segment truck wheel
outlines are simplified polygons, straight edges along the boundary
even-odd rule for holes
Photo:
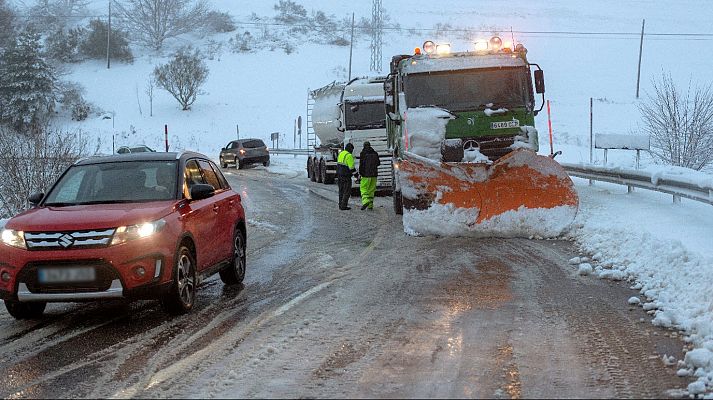
[[[27,319],[36,319],[41,317],[46,307],[46,302],[21,302],[13,300],[5,300],[4,303],[9,314],[18,320]]]
[[[307,170],[308,168],[308,175],[309,179],[313,182],[316,182],[316,176],[314,172],[314,166],[316,159],[311,157],[308,161]]]
[[[238,169],[242,169],[243,167],[242,161],[237,158],[235,160],[235,168]]]
[[[403,215],[403,201],[402,194],[400,190],[396,190],[397,186],[397,178],[396,173],[393,166],[396,162],[392,162],[392,197],[393,201],[394,211],[396,215]]]
[[[189,248],[182,244],[177,253],[176,262],[174,268],[172,281],[170,289],[161,300],[162,306],[166,312],[176,315],[188,313],[193,307],[195,302],[196,287],[197,281],[195,258]]]
[[[227,163],[225,162],[224,161],[222,157],[220,159],[221,167],[223,168],[227,168]]]
[[[402,195],[400,191],[393,191],[393,202],[394,210],[395,214],[399,215],[403,215],[403,208]]]

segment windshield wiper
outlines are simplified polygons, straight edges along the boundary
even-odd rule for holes
[[[44,206],[49,207],[62,207],[73,206],[78,205],[78,203],[62,202],[56,202],[54,203],[45,203]]]
[[[80,202],[75,204],[78,205],[85,205],[104,204],[112,204],[133,203],[138,201],[136,200],[100,200],[98,201],[94,201]]]

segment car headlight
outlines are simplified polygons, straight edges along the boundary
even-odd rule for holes
[[[1,238],[3,243],[9,246],[24,249],[26,249],[26,243],[24,237],[24,232],[20,231],[17,231],[9,229],[3,229],[2,231]]]
[[[122,226],[117,228],[111,243],[113,245],[124,243],[132,240],[150,237],[161,230],[166,224],[165,220],[161,219],[152,222],[148,222],[140,224],[128,226]]]

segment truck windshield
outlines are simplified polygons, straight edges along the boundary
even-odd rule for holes
[[[530,88],[528,72],[525,68],[501,68],[497,69],[476,69],[409,74],[404,77],[404,90],[406,97],[406,103],[409,108],[421,106],[436,106],[444,108],[450,111],[468,111],[485,109],[487,104],[491,104],[495,107],[513,108],[530,106]]]
[[[101,204],[158,201],[175,199],[177,195],[177,161],[124,161],[72,166],[62,177],[47,196],[44,206],[63,206],[93,204]]]
[[[355,103],[345,102],[345,115],[346,129],[349,130],[382,129],[386,127],[384,103],[381,101],[379,102]]]

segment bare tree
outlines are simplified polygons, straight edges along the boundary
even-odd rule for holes
[[[209,72],[206,64],[203,60],[200,52],[189,47],[184,47],[175,53],[174,58],[167,64],[157,66],[153,73],[157,86],[166,90],[179,102],[183,110],[189,110],[191,106],[200,92],[200,87],[206,82]]]
[[[684,92],[677,88],[670,74],[663,73],[660,79],[652,82],[653,90],[639,106],[643,121],[643,131],[651,137],[653,154],[662,161],[674,165],[700,170],[713,163],[713,91],[711,85],[694,87],[689,83],[688,89]]]
[[[161,49],[165,40],[176,36],[194,31],[203,25],[206,20],[209,10],[206,0],[125,0],[125,4],[118,3],[119,14],[128,29],[141,43],[152,48],[157,51]]]
[[[150,115],[152,118],[153,114],[153,103],[155,84],[156,83],[154,77],[149,77],[146,84],[145,89],[145,93],[148,97],[149,99],[150,111]]]
[[[0,162],[4,171],[0,178],[0,218],[8,218],[26,209],[28,205],[27,199],[30,194],[47,190],[63,171],[80,157],[86,155],[87,141],[85,136],[74,132],[46,131],[40,134],[30,136],[16,132],[10,129],[0,127]]]

